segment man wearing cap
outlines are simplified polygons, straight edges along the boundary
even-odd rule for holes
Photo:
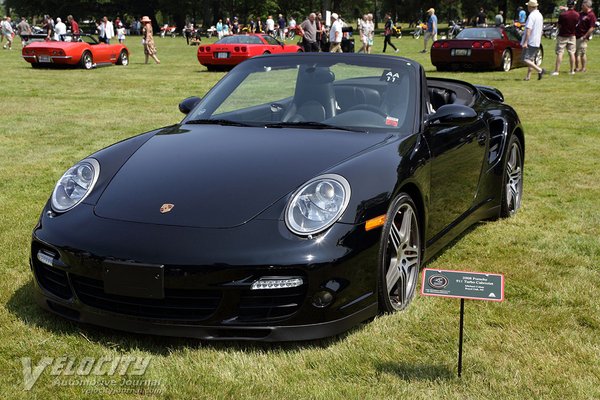
[[[429,40],[436,41],[437,39],[437,33],[438,23],[434,8],[430,8],[427,12],[429,16],[427,23],[427,29],[424,35],[424,48],[421,53],[427,53],[427,45]]]
[[[559,75],[559,71],[565,48],[565,46],[569,55],[570,67],[570,74],[574,74],[575,64],[576,36],[576,28],[579,21],[579,13],[574,10],[575,0],[567,0],[567,11],[562,12],[559,16],[558,21],[558,26],[559,30],[557,38],[556,49],[556,53],[557,57],[554,72],[550,75],[555,76]]]
[[[538,9],[538,4],[537,0],[530,0],[527,4],[529,12],[529,15],[525,24],[525,32],[522,37],[521,44],[523,48],[523,62],[528,65],[527,74],[525,80],[529,80],[533,69],[538,72],[538,80],[541,80],[546,71],[537,65],[535,61],[537,55],[540,47],[543,27],[543,18]]]
[[[342,39],[342,26],[341,22],[337,13],[332,13],[331,18],[333,21],[330,30],[329,34],[330,44],[330,53],[342,53],[341,43]]]
[[[576,30],[576,72],[586,72],[587,60],[586,52],[589,40],[592,36],[596,21],[596,17],[592,9],[592,0],[583,0],[578,24]]]

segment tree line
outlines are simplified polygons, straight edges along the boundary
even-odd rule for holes
[[[330,10],[337,12],[345,21],[354,21],[365,13],[369,12],[373,13],[377,22],[381,22],[385,13],[389,11],[395,21],[412,22],[425,19],[426,10],[433,6],[440,21],[458,20],[475,16],[482,6],[491,18],[501,9],[504,13],[507,21],[513,19],[518,6],[524,6],[525,0],[433,0],[429,1],[415,0],[328,0],[321,1],[309,0],[83,0],[5,0],[6,15],[33,17],[48,14],[53,17],[59,16],[63,18],[70,14],[79,20],[94,20],[106,15],[112,18],[119,16],[126,21],[146,15],[150,16],[155,23],[176,25],[181,28],[188,22],[206,26],[214,25],[219,18],[238,17],[242,23],[258,16],[264,18],[269,15],[283,14],[288,20],[292,15],[299,23],[311,12]],[[552,13],[556,4],[562,4],[563,0],[547,0],[541,2],[541,11],[545,15]]]

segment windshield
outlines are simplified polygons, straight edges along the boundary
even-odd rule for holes
[[[259,37],[255,36],[243,35],[236,35],[232,36],[225,36],[214,44],[263,44]]]
[[[460,32],[456,37],[458,39],[501,39],[502,35],[500,30],[496,28],[467,28]]]
[[[418,99],[417,92],[417,78],[418,64],[397,57],[324,55],[299,54],[295,55],[263,57],[249,60],[233,70],[215,87],[189,115],[184,122],[205,123],[216,121],[254,126],[278,127],[329,127],[366,132],[370,131],[391,130],[401,132],[413,132]]]

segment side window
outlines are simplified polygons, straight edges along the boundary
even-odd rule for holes
[[[263,36],[263,37],[268,44],[271,45],[278,45],[280,44],[277,40],[270,36],[267,35]]]
[[[508,30],[506,31],[505,31],[509,40],[518,41],[522,40],[521,39],[515,32]]]

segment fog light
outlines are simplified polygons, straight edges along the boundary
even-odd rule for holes
[[[53,261],[55,257],[52,255],[50,255],[40,250],[37,254],[37,259],[42,263],[49,266],[54,266]]]
[[[312,299],[312,305],[318,308],[323,308],[328,306],[333,300],[333,295],[328,291],[320,291],[315,294]]]
[[[274,289],[281,289],[292,288],[300,286],[303,284],[303,279],[300,277],[262,277],[251,285],[251,290]]]

